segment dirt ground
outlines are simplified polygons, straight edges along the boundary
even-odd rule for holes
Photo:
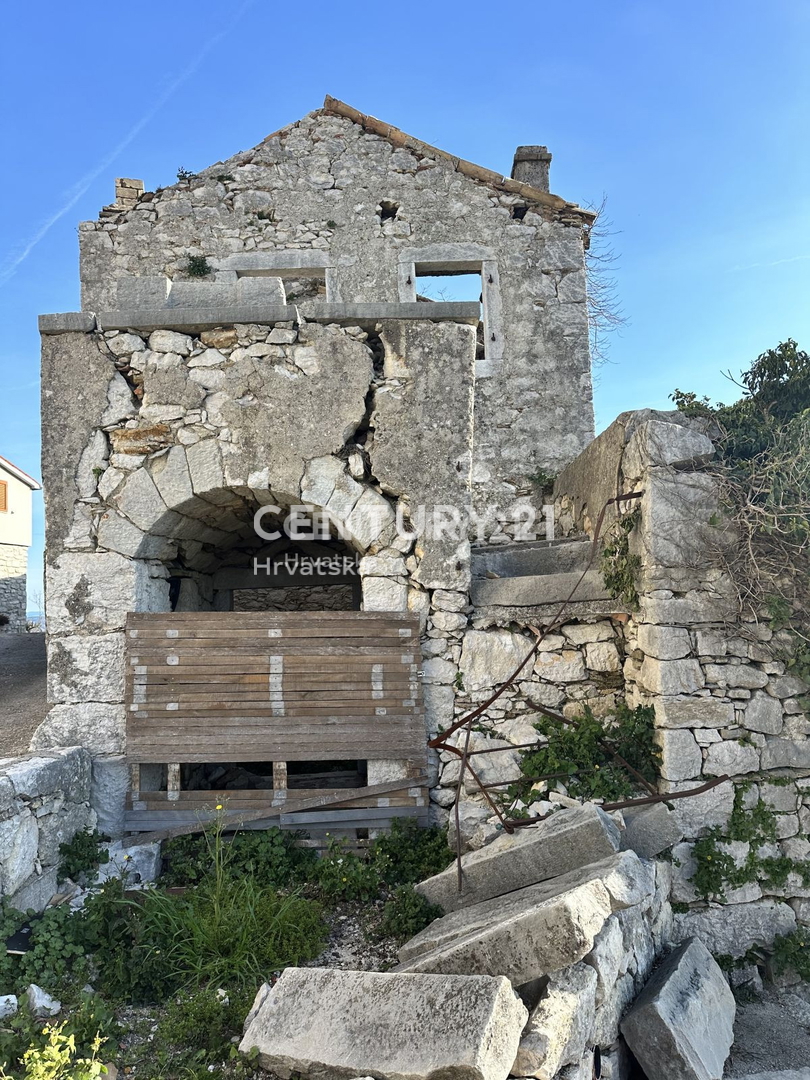
[[[735,1042],[724,1075],[730,1080],[754,1074],[796,1069],[795,1078],[788,1073],[783,1080],[810,1080],[810,987],[801,986],[787,990],[767,988],[759,999],[738,1006],[735,1024]]]
[[[0,634],[0,758],[27,752],[32,734],[47,713],[45,633]]]

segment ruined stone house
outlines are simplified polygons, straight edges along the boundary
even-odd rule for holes
[[[153,193],[136,180],[117,180],[115,202],[80,228],[82,312],[43,317],[43,412],[47,534],[50,715],[37,736],[38,745],[83,744],[101,761],[128,753],[126,712],[135,705],[125,683],[125,624],[128,613],[211,612],[225,612],[318,610],[408,613],[419,620],[432,664],[457,666],[472,573],[469,535],[439,528],[412,541],[399,536],[395,517],[412,525],[446,506],[466,520],[478,515],[482,539],[508,542],[540,500],[533,475],[558,471],[594,437],[583,259],[593,214],[548,192],[549,155],[544,147],[519,147],[510,178],[458,159],[328,97],[323,108],[242,153]],[[265,504],[283,511],[302,503],[326,512],[332,527],[315,547],[293,543],[294,553],[360,556],[359,575],[346,568],[315,583],[296,567],[253,571],[279,548],[256,534],[253,515]],[[478,281],[471,302],[429,301],[420,293],[423,278],[458,275]],[[401,775],[379,748],[367,781]],[[56,371],[72,371],[72,394],[56,393]],[[410,680],[431,679],[413,653]],[[437,703],[428,699],[429,726],[441,722]]]
[[[594,440],[583,262],[592,214],[547,192],[549,154],[541,147],[518,148],[511,178],[460,160],[328,97],[324,107],[251,149],[155,193],[133,180],[118,181],[115,201],[81,229],[82,312],[41,316],[50,714],[34,737],[35,748],[83,746],[93,757],[94,804],[107,831],[146,829],[193,816],[223,788],[240,808],[252,803],[289,827],[379,828],[401,814],[446,821],[458,787],[458,762],[449,752],[427,755],[425,740],[503,686],[577,584],[561,620],[514,683],[479,718],[470,748],[501,751],[476,758],[483,783],[506,784],[520,776],[518,747],[536,738],[537,707],[609,715],[620,701],[654,706],[664,792],[678,792],[729,776],[704,794],[678,801],[657,827],[650,854],[680,842],[671,895],[687,910],[665,910],[655,949],[617,984],[615,1021],[666,943],[696,932],[713,951],[739,955],[810,919],[810,890],[793,870],[780,882],[748,882],[723,905],[702,904],[690,880],[693,842],[707,827],[727,824],[739,781],[778,818],[768,857],[806,862],[810,848],[810,724],[805,714],[806,686],[786,668],[779,632],[739,611],[714,523],[720,501],[709,431],[679,413],[626,412]],[[630,548],[640,557],[637,606],[611,596],[592,560],[595,526],[607,501],[631,492],[639,498],[610,509],[604,525],[638,505]],[[420,299],[424,277],[475,274],[480,280],[480,303]],[[463,784],[465,843],[478,848],[493,835],[492,815],[473,782]],[[555,473],[556,539],[523,527],[544,502],[538,473]],[[281,518],[297,505],[309,505],[327,527],[317,536],[274,535]],[[449,506],[473,525],[462,534],[418,525]],[[303,559],[325,560],[336,569],[314,580]],[[323,810],[339,783],[355,802]],[[544,812],[567,797],[552,789],[534,807]]]
[[[32,536],[32,493],[39,490],[42,485],[5,458],[0,457],[0,633],[20,633],[26,631],[27,562]]]

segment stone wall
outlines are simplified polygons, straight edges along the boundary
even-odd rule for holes
[[[0,760],[0,898],[22,911],[32,908],[42,910],[57,891],[57,875],[60,845],[70,840],[77,831],[96,826],[96,813],[90,806],[91,758],[85,749],[74,747],[32,755]]]
[[[302,321],[298,324],[239,325],[183,334],[174,331],[68,332],[43,338],[43,381],[48,386],[68,367],[80,392],[68,401],[45,398],[44,465],[47,518],[47,595],[50,713],[33,738],[35,748],[82,744],[96,757],[114,759],[125,751],[124,632],[127,611],[205,610],[215,605],[217,573],[240,567],[247,571],[269,546],[254,531],[254,513],[262,506],[312,505],[358,557],[363,609],[418,612],[435,648],[447,649],[469,599],[470,543],[442,535],[402,536],[395,527],[398,510],[406,523],[412,507],[446,504],[469,508],[475,344],[474,327],[450,322],[413,321],[404,331],[395,324],[380,323],[378,340],[397,357],[381,364],[365,330]],[[372,781],[392,778],[388,763],[375,763]],[[433,456],[427,470],[414,446],[428,446]],[[434,363],[434,349],[441,349],[442,365]],[[454,410],[444,407],[452,394]]]
[[[0,615],[6,615],[10,619],[7,624],[0,626],[0,633],[21,633],[26,631],[26,580],[28,548],[5,544],[0,544]]]
[[[767,944],[800,921],[808,923],[810,890],[794,870],[778,885],[755,880],[727,890],[725,906],[700,900],[691,882],[694,842],[711,827],[727,828],[736,796],[744,812],[762,803],[774,813],[774,836],[754,853],[761,859],[791,860],[807,867],[810,854],[810,723],[805,712],[809,686],[786,671],[787,634],[770,629],[766,614],[741,610],[724,555],[736,540],[725,527],[718,478],[712,471],[713,445],[704,421],[691,420],[676,412],[624,414],[557,480],[558,522],[572,530],[592,530],[603,501],[620,493],[643,491],[639,520],[630,537],[630,551],[640,558],[638,609],[624,627],[626,657],[623,668],[628,703],[654,705],[658,740],[662,751],[661,790],[677,792],[728,774],[730,780],[699,796],[671,804],[684,840],[677,848],[673,900],[690,908],[675,915],[675,938],[697,933],[714,952],[742,956],[753,943]],[[719,849],[742,866],[752,852],[751,844],[734,842]]]
[[[172,310],[193,308],[203,312],[222,304],[291,303],[307,317],[325,303],[357,304],[415,302],[419,273],[481,273],[484,354],[477,363],[474,485],[478,509],[509,506],[517,495],[532,493],[528,478],[539,468],[555,473],[593,438],[593,421],[583,248],[593,215],[557,197],[506,182],[483,169],[461,169],[457,160],[409,137],[393,139],[372,131],[362,119],[318,111],[268,137],[261,143],[172,186],[145,193],[128,180],[118,187],[116,201],[96,220],[80,225],[82,309],[97,313],[127,310],[132,325],[137,311],[165,309],[157,325],[170,326]],[[188,256],[204,257],[211,272],[201,280],[187,276]],[[440,357],[440,342],[431,346]]]
[[[233,610],[246,612],[251,611],[338,611],[352,610],[354,606],[354,591],[351,585],[329,585],[325,586],[301,586],[289,588],[246,590],[234,590],[233,599]]]

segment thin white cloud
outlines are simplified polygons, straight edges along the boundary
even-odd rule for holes
[[[228,27],[213,36],[203,47],[194,59],[176,78],[171,81],[149,109],[133,126],[120,142],[89,172],[66,192],[66,202],[42,223],[30,238],[15,251],[9,254],[0,268],[0,285],[5,284],[31,252],[57,222],[74,207],[100,175],[107,170],[114,161],[163,107],[184,82],[195,72],[208,54],[240,19],[256,0],[244,0]]]
[[[810,259],[810,254],[805,254],[777,260],[769,262],[761,262],[740,266],[731,267],[729,272],[734,272],[758,268],[768,268],[799,261],[804,261]]]

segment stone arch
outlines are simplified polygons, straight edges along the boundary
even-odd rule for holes
[[[154,565],[157,574],[162,566],[170,578],[178,575],[189,580],[211,574],[236,547],[259,554],[265,546],[255,527],[254,516],[265,507],[278,507],[277,520],[300,507],[309,507],[321,528],[359,557],[359,576],[362,592],[362,607],[367,610],[407,610],[410,576],[404,556],[411,542],[398,533],[396,503],[371,486],[352,477],[344,459],[333,454],[308,461],[294,490],[280,491],[267,487],[267,470],[240,475],[232,468],[219,440],[211,437],[187,447],[177,445],[152,456],[126,476],[113,477],[106,489],[106,507],[98,523],[99,546]],[[216,606],[209,595],[202,606]]]

